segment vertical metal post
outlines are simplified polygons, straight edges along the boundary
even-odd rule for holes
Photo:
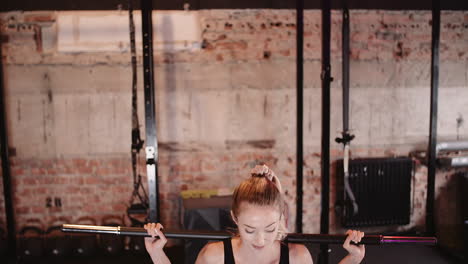
[[[354,136],[349,133],[349,109],[350,77],[350,60],[349,56],[350,50],[350,30],[349,11],[347,3],[347,0],[343,0],[343,7],[342,38],[342,87],[343,125],[342,138],[336,138],[335,141],[343,144],[343,171],[345,191],[346,197],[353,203],[353,214],[358,214],[358,205],[356,202],[353,191],[350,186],[349,181],[349,164],[350,142],[353,140]]]
[[[303,24],[304,0],[296,0],[296,18],[297,30],[296,35],[297,39],[296,60],[297,64],[296,68],[297,74],[296,80],[297,88],[297,129],[296,146],[297,150],[296,173],[296,232],[302,233],[303,193],[303,31],[304,33]]]
[[[436,171],[436,161],[437,129],[438,107],[438,93],[439,71],[439,53],[440,31],[440,0],[432,0],[432,45],[431,68],[431,83],[430,116],[429,146],[428,149],[428,181],[427,190],[426,213],[426,233],[432,235],[435,233],[434,216],[435,181]]]
[[[7,225],[7,230],[8,234],[7,238],[8,244],[7,242],[8,249],[7,249],[9,261],[14,261],[16,258],[16,236],[15,219],[14,214],[12,189],[10,168],[8,146],[8,134],[6,116],[6,110],[3,72],[2,49],[1,40],[0,43],[0,145],[3,183],[4,197]]]
[[[349,96],[350,74],[350,70],[349,65],[350,67],[349,58],[350,46],[349,39],[350,32],[349,15],[349,10],[347,5],[346,0],[343,0],[343,10],[342,43],[342,57],[343,61],[342,66],[342,71],[343,93],[342,97],[343,99],[343,134],[349,134]]]
[[[322,185],[321,194],[321,225],[320,230],[321,234],[328,234],[329,230],[329,203],[330,179],[329,171],[330,155],[330,84],[332,80],[331,75],[330,55],[331,23],[331,5],[329,0],[322,0],[322,70],[321,74],[322,84],[322,117],[321,162],[321,181]],[[322,263],[328,263],[328,244],[321,244],[321,257]]]
[[[145,116],[146,142],[146,146],[145,150],[146,154],[146,161],[148,182],[149,202],[149,213],[148,220],[151,222],[160,222],[159,205],[159,196],[157,171],[158,159],[158,152],[156,128],[155,115],[155,92],[154,77],[153,54],[153,39],[152,16],[152,0],[141,0],[142,12],[142,25],[143,47],[143,63],[144,85]]]

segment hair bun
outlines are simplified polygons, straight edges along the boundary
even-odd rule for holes
[[[278,178],[272,170],[267,166],[263,164],[264,165],[256,165],[251,171],[251,176],[254,177],[264,177],[266,178],[273,183],[277,187],[280,192],[282,192],[281,184],[280,183]]]

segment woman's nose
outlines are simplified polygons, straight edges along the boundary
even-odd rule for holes
[[[256,237],[256,245],[259,246],[263,246],[265,242],[264,235],[260,232]]]

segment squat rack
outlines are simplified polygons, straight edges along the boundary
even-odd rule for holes
[[[159,195],[157,179],[158,154],[155,116],[153,56],[152,48],[152,0],[141,0],[142,4],[144,82],[145,98],[146,160],[149,188],[150,204],[149,221],[159,221]],[[438,84],[440,28],[440,1],[432,0],[432,15],[433,19],[432,36],[431,83],[430,134],[430,140],[428,150],[428,184],[426,214],[426,231],[429,235],[434,233],[434,222],[433,218],[436,158],[437,118]],[[330,105],[329,89],[331,80],[330,69],[325,61],[329,54],[330,45],[326,35],[322,33],[322,64],[322,89],[323,93],[322,102],[322,198],[321,231],[328,232],[329,193],[324,191],[329,190],[329,141]],[[7,127],[6,120],[6,108],[4,104],[4,87],[3,72],[0,72],[0,107],[3,113],[0,117],[0,133],[5,202],[9,245],[15,245],[15,231],[10,168],[9,163]],[[298,153],[297,170],[297,216],[296,226],[297,230],[302,230],[302,207],[302,130],[298,132],[297,145]],[[302,108],[303,70],[303,55],[299,53],[302,49],[298,49],[298,76],[297,82],[298,94],[298,109]],[[322,0],[322,29],[324,33],[330,29],[330,1]],[[297,24],[298,32],[303,31],[303,15],[299,16],[300,12],[298,12]],[[302,125],[302,110],[298,115],[298,127]],[[303,42],[302,36],[298,37],[298,45]],[[301,4],[303,13],[303,0],[296,0]],[[299,11],[301,7],[297,5]]]

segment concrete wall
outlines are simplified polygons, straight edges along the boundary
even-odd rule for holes
[[[126,13],[117,11],[94,12],[14,12],[1,14],[7,112],[17,224],[18,228],[37,217],[45,227],[62,216],[72,222],[83,216],[92,216],[100,223],[105,216],[124,216],[132,188],[130,149],[131,140],[131,65],[125,26]],[[249,168],[258,161],[265,161],[281,178],[291,210],[291,222],[294,223],[296,114],[295,69],[295,12],[290,10],[204,10],[189,12],[156,12],[155,17],[166,17],[166,27],[156,27],[156,35],[165,34],[155,42],[155,67],[157,127],[160,146],[160,180],[162,220],[167,225],[177,227],[180,207],[178,199],[180,191],[190,189],[231,188],[248,176]],[[429,121],[431,32],[431,13],[424,11],[357,11],[351,11],[351,129],[356,138],[352,143],[352,157],[392,157],[427,148]],[[319,11],[305,11],[304,55],[305,59],[304,122],[305,167],[304,174],[304,232],[319,232],[320,214],[321,61],[321,17]],[[468,112],[468,12],[442,12],[440,56],[440,77],[438,133],[441,140],[468,139],[468,125],[457,126],[457,118],[467,119]],[[332,139],[341,133],[341,14],[332,12],[332,104],[331,123]],[[411,222],[408,226],[367,229],[369,231],[424,230],[426,184],[427,168],[418,165],[415,176]],[[334,212],[336,178],[332,175],[331,232],[343,232]],[[141,57],[140,51],[138,92],[140,121],[143,125]],[[341,146],[331,141],[332,163],[341,157]],[[48,199],[60,198],[63,206],[46,207]],[[437,187],[443,188],[448,178],[439,174]],[[143,154],[139,171],[145,175]],[[108,33],[110,27],[115,33],[111,38]],[[181,19],[187,23],[175,23]]]

